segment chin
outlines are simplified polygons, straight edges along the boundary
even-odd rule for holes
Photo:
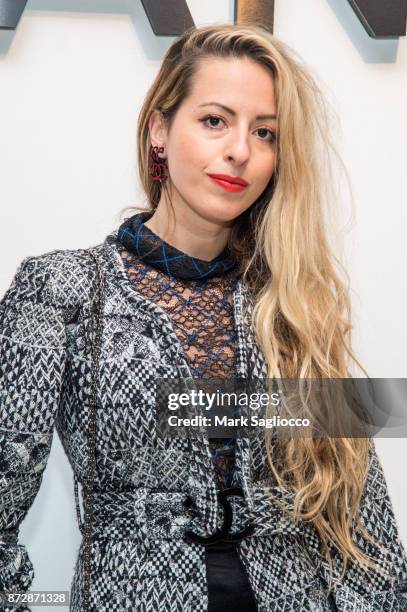
[[[204,209],[198,208],[194,209],[197,214],[208,221],[213,223],[226,224],[232,224],[233,222],[243,211],[239,209],[240,210],[233,209],[233,205],[227,202],[213,207],[209,206]]]
[[[238,215],[233,215],[228,211],[221,211],[223,212],[215,211],[212,213],[206,210],[200,216],[208,221],[212,223],[216,223],[222,225],[232,225],[234,220]]]

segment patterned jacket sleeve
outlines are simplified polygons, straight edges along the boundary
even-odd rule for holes
[[[357,530],[354,533],[354,539],[362,550],[375,560],[388,573],[387,577],[375,569],[362,570],[359,565],[349,562],[343,579],[334,586],[334,596],[337,609],[344,612],[356,610],[360,612],[407,612],[407,558],[405,549],[400,539],[397,525],[382,465],[374,445],[375,440],[371,439],[369,467],[360,509],[362,523],[366,530],[381,546],[373,544]],[[342,567],[342,559],[335,549],[333,553],[334,577],[339,578]],[[328,564],[322,561],[321,576],[326,584],[328,581]]]
[[[66,355],[66,339],[63,310],[57,304],[55,297],[55,279],[47,255],[23,259],[11,284],[0,303],[0,590],[25,591],[30,587],[34,576],[32,564],[24,546],[18,543],[19,527],[37,495],[51,447],[54,425],[63,379]],[[10,606],[3,609],[0,603],[0,609],[13,610]]]

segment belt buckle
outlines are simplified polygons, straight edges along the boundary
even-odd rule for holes
[[[237,533],[229,533],[233,518],[233,512],[232,507],[227,499],[234,495],[244,497],[243,491],[241,487],[231,487],[218,491],[218,499],[223,509],[224,517],[222,528],[217,531],[213,534],[207,537],[201,536],[190,530],[185,532],[184,536],[187,540],[207,546],[208,546],[222,542],[232,543],[241,541],[244,538],[252,534],[255,528],[253,524],[249,524]]]

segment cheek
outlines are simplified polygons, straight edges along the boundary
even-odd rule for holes
[[[258,193],[257,196],[264,190],[271,178],[275,170],[276,166],[276,157],[274,153],[273,153],[272,157],[262,161],[255,165],[255,172],[253,178],[253,182],[255,189]]]
[[[184,136],[178,139],[176,147],[172,149],[170,158],[168,162],[171,175],[175,183],[188,183],[193,182],[202,177],[204,170],[209,167],[213,156],[213,147],[206,146],[202,141],[196,138]]]
[[[265,158],[260,161],[256,166],[258,177],[259,182],[265,182],[267,183],[274,171],[276,166],[276,154],[274,150],[275,149],[271,149],[270,155],[265,156]]]

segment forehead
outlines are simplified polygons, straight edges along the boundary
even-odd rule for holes
[[[200,63],[195,73],[189,98],[186,101],[189,106],[195,109],[200,105],[206,102],[215,100],[234,109],[239,113],[239,109],[250,109],[257,114],[275,113],[274,81],[272,74],[267,68],[248,58],[208,58]]]

